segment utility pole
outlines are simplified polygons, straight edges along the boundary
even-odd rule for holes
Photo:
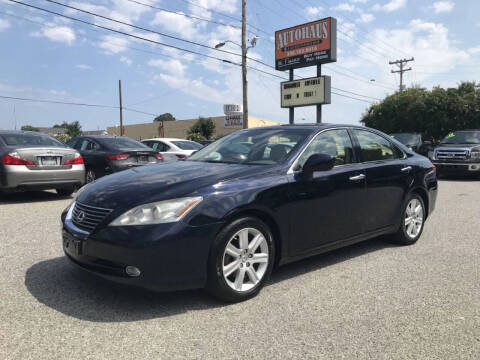
[[[247,43],[246,35],[247,37],[246,24],[246,0],[242,0],[242,75],[243,97],[243,128],[246,129],[248,128],[248,92],[247,71],[247,46],[246,41]]]
[[[119,101],[120,119],[120,136],[123,136],[123,115],[122,98],[122,93],[121,80],[119,80]]]
[[[400,75],[400,91],[401,93],[404,89],[403,82],[403,73],[409,71],[413,70],[410,66],[409,68],[404,68],[405,65],[409,62],[414,61],[414,57],[413,57],[409,59],[402,59],[394,61],[390,61],[389,64],[392,65],[397,65],[399,68],[399,70],[391,70],[391,73],[399,73]]]

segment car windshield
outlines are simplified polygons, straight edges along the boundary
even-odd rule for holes
[[[136,149],[141,148],[145,148],[151,150],[151,148],[142,143],[130,138],[120,137],[109,138],[105,137],[107,138],[103,138],[98,142],[100,142],[104,144],[109,148],[119,150],[129,148],[134,148]]]
[[[8,146],[16,146],[35,147],[40,146],[67,147],[66,145],[55,139],[45,134],[21,133],[4,134],[0,134],[0,136]]]
[[[420,140],[421,136],[420,134],[410,133],[393,133],[395,134],[390,134],[391,137],[405,145],[416,145]]]
[[[173,144],[183,150],[197,150],[202,148],[203,147],[201,144],[191,141],[171,141]]]
[[[304,128],[290,128],[278,129],[280,128],[267,129],[263,128],[236,132],[225,137],[215,142],[200,150],[187,159],[187,161],[198,161],[218,163],[229,163],[253,165],[269,165],[281,163],[288,159],[291,155],[305,140],[311,134],[311,130]]]
[[[449,134],[442,140],[441,144],[480,144],[480,131],[460,131],[458,132],[453,132]]]

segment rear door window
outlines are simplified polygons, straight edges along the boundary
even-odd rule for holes
[[[352,129],[358,141],[360,148],[361,155],[363,162],[389,160],[397,159],[402,157],[403,153],[394,146],[390,141],[383,137],[379,135],[369,131],[356,129]]]

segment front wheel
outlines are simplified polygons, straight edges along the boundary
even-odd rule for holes
[[[411,193],[403,209],[401,226],[393,238],[394,242],[401,245],[410,245],[415,243],[421,236],[423,229],[426,215],[425,206],[422,198],[417,193]]]
[[[275,256],[275,249],[270,229],[259,219],[251,217],[245,217],[233,221],[224,228],[218,235],[212,247],[208,265],[208,275],[207,290],[216,297],[224,301],[233,302],[243,301],[254,297],[258,293],[270,276],[273,267]]]

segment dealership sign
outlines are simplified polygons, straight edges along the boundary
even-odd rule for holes
[[[337,60],[337,24],[335,18],[330,17],[320,20],[277,31],[275,33],[275,64],[276,70],[286,70],[333,62]]]
[[[238,104],[224,104],[223,106],[224,110],[224,114],[228,115],[232,114],[236,114],[244,112],[243,111],[243,109],[242,105]]]
[[[320,104],[330,104],[331,100],[331,78],[328,76],[320,76],[322,77],[306,78],[299,80],[283,82],[281,84],[281,108],[305,106]]]
[[[243,126],[243,115],[241,112],[240,114],[226,115],[225,117],[225,121],[224,123],[225,127],[230,127]]]

